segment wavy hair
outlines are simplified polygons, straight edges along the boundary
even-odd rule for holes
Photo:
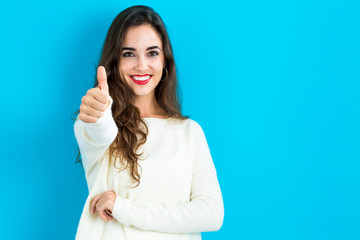
[[[189,116],[183,116],[181,112],[181,93],[177,78],[174,58],[171,43],[164,23],[161,18],[152,8],[141,5],[136,5],[126,9],[116,16],[111,25],[107,33],[98,65],[104,66],[106,70],[109,89],[109,93],[113,100],[112,109],[113,117],[118,128],[118,133],[115,139],[109,147],[109,157],[113,157],[116,161],[118,158],[125,167],[123,170],[129,167],[132,179],[136,181],[136,186],[140,185],[140,175],[138,171],[139,165],[138,160],[142,153],[136,153],[140,146],[146,142],[148,131],[145,121],[141,118],[140,111],[133,103],[135,95],[133,91],[120,74],[119,69],[120,56],[124,37],[127,31],[130,27],[139,26],[145,24],[151,25],[159,34],[162,40],[164,56],[164,68],[162,78],[155,90],[155,98],[161,109],[169,117],[184,120]],[[79,162],[82,164],[79,151],[76,163]],[[96,75],[94,87],[98,86]],[[139,125],[143,124],[144,128]],[[114,167],[116,165],[114,160]]]

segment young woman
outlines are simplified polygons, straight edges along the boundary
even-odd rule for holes
[[[203,130],[197,122],[181,114],[175,65],[172,49],[167,32],[160,16],[147,6],[133,6],[123,11],[114,19],[105,39],[94,88],[90,89],[82,99],[79,114],[74,125],[75,135],[79,146],[89,191],[77,230],[76,239],[81,240],[119,239],[144,240],[201,239],[201,231],[216,231],[221,228],[224,216],[223,200],[215,168]]]

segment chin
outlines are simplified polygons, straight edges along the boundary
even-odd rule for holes
[[[135,95],[140,97],[141,96],[146,96],[152,93],[152,91],[144,91],[134,90]]]
[[[141,96],[146,96],[150,94],[154,94],[155,92],[155,88],[157,87],[152,85],[146,86],[142,86],[134,85],[132,84],[131,88],[132,88],[135,95],[140,97]]]

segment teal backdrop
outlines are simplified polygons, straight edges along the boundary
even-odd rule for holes
[[[72,113],[78,109],[82,97],[93,84],[97,62],[107,30],[115,16],[127,7],[138,4],[150,5],[158,12],[166,24],[174,50],[183,97],[183,113],[198,121],[204,129],[216,168],[225,203],[225,218],[222,228],[217,232],[203,233],[203,239],[286,240],[356,240],[360,239],[360,81],[360,5],[359,1],[306,0],[298,1],[273,0],[237,1],[126,1],[67,1],[34,1],[3,2],[0,10],[1,30],[1,145],[1,218],[0,223],[1,239],[74,239],[79,219],[88,193],[85,179],[81,166],[75,163],[77,146],[73,131]]]

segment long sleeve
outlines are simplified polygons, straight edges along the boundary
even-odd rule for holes
[[[84,167],[87,173],[89,172],[92,167],[104,154],[109,145],[113,142],[117,135],[118,131],[116,124],[112,116],[111,108],[113,101],[110,96],[110,103],[108,107],[105,111],[103,116],[95,123],[86,123],[78,119],[75,122],[74,127],[74,131],[76,139],[78,143],[81,154]]]
[[[139,199],[133,200],[124,198],[117,196],[112,214],[117,221],[127,226],[133,226],[140,229],[171,233],[188,233],[212,231],[216,231],[220,229],[222,225],[224,216],[224,209],[222,196],[218,180],[216,171],[205,136],[203,131],[199,124],[193,121],[192,130],[192,144],[193,154],[192,156],[194,160],[193,165],[191,186],[190,201],[183,203],[172,204],[166,203],[149,202]]]

